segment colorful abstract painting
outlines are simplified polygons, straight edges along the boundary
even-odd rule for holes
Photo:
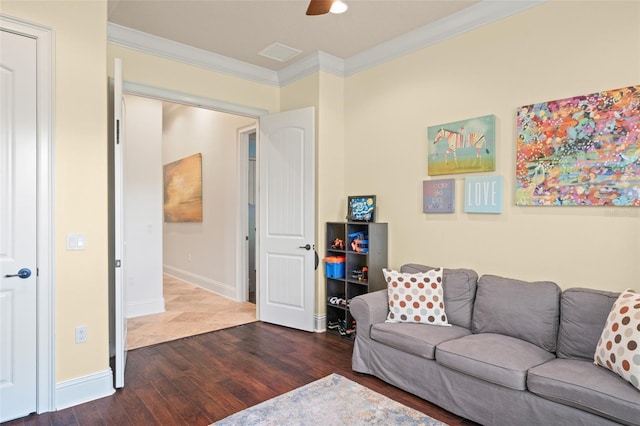
[[[481,117],[428,127],[427,131],[428,151],[428,176],[459,173],[495,171],[495,115],[488,115]]]
[[[202,222],[202,155],[198,153],[180,160],[164,165],[163,169],[164,177],[164,216],[165,222]]]
[[[518,108],[517,119],[516,198],[516,205],[575,206],[640,206],[640,85],[525,106]]]

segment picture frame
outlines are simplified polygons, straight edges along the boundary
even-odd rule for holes
[[[627,87],[522,106],[517,110],[517,132],[515,200],[517,206],[627,206],[640,207],[640,125],[640,85]]]
[[[443,179],[427,180],[423,181],[423,213],[455,213],[455,179],[450,178],[448,179]]]
[[[468,119],[427,127],[428,158],[427,163],[427,171],[429,176],[451,174],[496,171],[496,146],[495,114]]]
[[[177,222],[203,222],[202,185],[202,154],[198,153],[163,166],[163,186],[164,200],[163,205],[164,217],[164,221],[168,223]]]
[[[498,214],[502,213],[503,201],[503,176],[494,176],[465,177],[465,192],[464,211],[467,213],[481,213]]]
[[[348,208],[347,221],[362,222],[375,222],[376,195],[359,195],[357,196],[348,196]]]

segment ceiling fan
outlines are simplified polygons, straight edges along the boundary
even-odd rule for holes
[[[347,5],[343,1],[339,0],[310,0],[310,2],[305,15],[313,16],[326,14],[330,12],[335,13],[342,13],[347,10]]]

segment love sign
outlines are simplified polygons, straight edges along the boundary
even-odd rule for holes
[[[484,176],[482,177],[469,177],[465,178],[465,196],[464,211],[468,213],[502,213],[503,176]]]

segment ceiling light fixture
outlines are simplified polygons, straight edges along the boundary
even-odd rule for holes
[[[330,12],[334,14],[339,14],[344,13],[348,9],[348,5],[342,1],[340,0],[334,0],[330,9]]]

